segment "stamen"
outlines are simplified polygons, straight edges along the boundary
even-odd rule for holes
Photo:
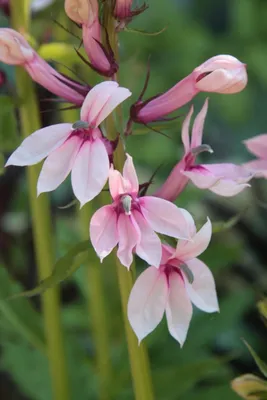
[[[182,264],[179,266],[181,270],[182,270],[186,277],[189,283],[192,284],[194,281],[194,276],[192,272],[188,267],[186,264]]]
[[[127,195],[126,195],[124,196],[123,196],[121,200],[122,204],[124,210],[126,215],[131,215],[131,210],[132,200],[131,196]]]
[[[74,130],[77,129],[89,129],[89,125],[88,122],[83,121],[79,120],[81,121],[76,121],[72,126],[72,127]]]
[[[201,145],[196,147],[192,149],[191,148],[191,152],[193,155],[197,155],[203,152],[206,152],[213,153],[213,150],[210,145],[204,144]]]

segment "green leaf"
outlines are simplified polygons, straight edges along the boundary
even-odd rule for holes
[[[124,31],[131,33],[134,33],[147,36],[157,36],[166,31],[167,27],[167,25],[160,30],[155,32],[147,32],[143,30],[140,30],[126,27],[125,26]]]
[[[0,135],[1,151],[6,152],[13,151],[17,147],[19,142],[19,138],[17,132],[17,126],[15,114],[15,107],[14,100],[10,97],[3,94],[0,98]]]
[[[0,175],[4,174],[4,169],[5,159],[3,154],[1,152],[0,155]]]
[[[35,311],[28,299],[22,299],[18,302],[11,302],[4,299],[14,294],[21,291],[21,286],[10,278],[6,270],[3,266],[0,266],[0,317],[3,317],[14,329],[17,332],[30,343],[44,353],[46,352],[44,335],[43,332],[42,321],[40,315]]]
[[[57,43],[49,43],[41,45],[38,50],[38,54],[44,59],[49,61],[54,60],[58,62],[65,63],[65,62],[69,64],[77,63],[77,55],[72,45],[65,43],[55,42]]]
[[[267,364],[263,361],[260,358],[251,346],[243,339],[243,341],[247,347],[251,354],[254,360],[262,374],[267,378]]]
[[[54,267],[52,274],[41,282],[38,286],[31,290],[25,291],[14,295],[8,298],[9,300],[23,296],[28,297],[38,295],[42,293],[48,289],[55,286],[69,277],[88,259],[88,253],[90,249],[88,240],[79,243],[75,246],[66,254],[57,261]]]

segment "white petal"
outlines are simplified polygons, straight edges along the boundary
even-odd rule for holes
[[[189,112],[185,118],[182,127],[182,140],[184,147],[185,152],[186,154],[189,150],[191,146],[190,145],[190,139],[189,130],[191,118],[194,110],[193,106],[191,106]]]
[[[192,130],[192,134],[191,147],[193,148],[201,145],[202,143],[203,132],[204,124],[206,116],[208,109],[208,99],[206,99],[202,108],[195,118],[194,124]]]
[[[172,237],[186,239],[190,239],[192,232],[192,226],[194,226],[194,222],[192,216],[185,210],[176,206],[172,203],[166,200],[159,198],[151,196],[145,196],[140,199],[140,205],[144,216],[147,221],[152,228],[154,230],[159,233],[165,234]]]
[[[241,183],[241,184],[234,181],[232,180],[222,179],[213,186],[208,189],[210,190],[216,194],[219,195],[226,197],[231,197],[236,195],[248,187],[250,187],[250,184],[246,183]]]
[[[23,166],[28,165],[33,165],[39,162],[43,159],[50,153],[63,144],[70,134],[72,130],[72,125],[67,123],[61,124],[54,125],[40,129],[35,132],[25,139],[22,143],[12,154],[7,161],[6,166],[11,165]]]
[[[97,210],[92,217],[90,223],[90,236],[92,244],[96,252],[102,261],[113,249],[117,244],[119,239],[117,229],[117,214],[111,205],[107,205]]]
[[[125,156],[127,157],[124,165],[123,172],[123,178],[129,182],[130,182],[131,189],[129,190],[133,193],[138,193],[139,188],[139,184],[135,168],[133,162],[132,157],[128,154]]]
[[[197,233],[193,236],[191,241],[179,240],[176,249],[175,253],[175,257],[182,261],[185,261],[196,257],[205,251],[209,244],[211,239],[212,231],[212,226],[209,218],[207,221]]]
[[[155,329],[162,319],[166,304],[168,293],[168,288],[166,278],[164,273],[160,273],[155,267],[149,267],[138,277],[133,287],[129,297],[128,306],[128,318],[133,330],[138,338],[139,342],[146,336]]]
[[[48,192],[53,190],[57,188],[66,178],[71,170],[76,156],[78,152],[80,147],[81,141],[77,136],[74,136],[69,139],[67,139],[61,147],[55,150],[48,156],[43,165],[38,181],[37,185],[37,189],[38,195],[44,192]]]
[[[140,241],[140,232],[139,228],[134,219],[133,215],[120,214],[118,221],[118,225],[119,245],[117,255],[121,263],[128,268],[129,268],[132,263],[133,259],[133,252],[135,247]]]
[[[82,207],[87,202],[91,200],[101,192],[108,178],[109,170],[109,159],[106,148],[101,139],[97,139],[93,142],[87,141],[86,140],[80,149],[73,166],[71,178],[73,190]]]
[[[168,328],[171,335],[179,342],[182,347],[186,338],[189,326],[192,316],[192,305],[188,295],[185,288],[184,283],[182,279],[178,273],[172,273],[169,278],[169,286],[170,284],[168,302],[166,308],[166,313]]]
[[[160,239],[150,227],[142,215],[138,210],[132,213],[139,227],[141,234],[141,238],[140,242],[136,245],[136,253],[139,257],[143,259],[149,264],[155,267],[159,267],[161,259],[162,253],[162,248]]]
[[[214,312],[219,311],[219,309],[216,291],[214,279],[212,274],[210,270],[202,261],[197,259],[194,259],[187,262],[188,268],[192,271],[194,278],[192,285],[188,281],[185,276],[185,284],[187,292],[192,302],[200,309],[206,312]]]

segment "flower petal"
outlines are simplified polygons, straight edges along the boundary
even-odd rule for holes
[[[119,238],[117,230],[117,215],[114,209],[111,205],[107,205],[97,210],[92,217],[90,223],[90,236],[92,244],[96,252],[102,261],[113,249],[118,243]]]
[[[43,165],[38,181],[37,185],[37,189],[38,195],[44,192],[48,192],[53,190],[57,188],[66,178],[71,170],[77,154],[79,150],[81,144],[81,140],[77,136],[73,136],[65,141],[60,147],[52,152],[46,159]]]
[[[128,306],[128,318],[133,330],[138,338],[139,342],[151,332],[153,331],[163,318],[165,307],[167,301],[168,291],[167,281],[164,273],[160,273],[155,267],[149,267],[138,277],[133,287],[129,297]]]
[[[191,233],[191,228],[194,223],[192,216],[185,210],[176,206],[172,203],[166,200],[160,198],[149,196],[145,196],[140,199],[140,204],[142,212],[145,218],[149,224],[156,232],[168,235],[177,238],[190,239]]]
[[[206,312],[214,312],[219,311],[218,301],[216,291],[214,279],[212,274],[209,268],[200,260],[196,259],[193,259],[189,261],[188,260],[187,265],[193,274],[194,280],[191,285],[186,278],[184,279],[185,283],[186,290],[192,302],[200,309]]]
[[[226,180],[222,179],[215,184],[215,185],[210,188],[209,189],[216,194],[219,195],[226,197],[230,197],[234,196],[238,194],[246,188],[251,186],[249,185],[251,184],[243,183],[245,184],[240,184],[234,181],[225,179]]]
[[[244,141],[243,142],[249,151],[260,158],[265,159],[267,159],[267,134],[262,134],[257,136],[256,136]]]
[[[126,159],[123,170],[123,175],[124,179],[128,181],[130,183],[131,187],[130,191],[133,193],[138,193],[139,188],[139,184],[135,168],[133,162],[132,157],[128,154],[126,154]]]
[[[114,200],[115,200],[121,195],[126,193],[130,191],[130,187],[131,185],[129,181],[125,180],[120,172],[116,170],[115,171],[112,165],[109,171],[109,187],[110,193],[113,199]]]
[[[122,102],[132,94],[128,89],[120,87],[117,82],[113,81],[108,82],[102,82],[91,89],[85,99],[81,109],[81,119],[88,122],[96,127]]]
[[[171,335],[179,342],[182,347],[186,338],[191,318],[192,318],[192,305],[189,298],[185,288],[184,283],[182,279],[178,273],[175,272],[170,275],[169,280],[169,296],[166,308],[166,313],[168,328]]]
[[[17,149],[12,153],[7,162],[5,166],[12,165],[22,166],[29,165],[33,165],[39,162],[46,157],[49,153],[53,152],[56,148],[60,147],[68,137],[72,130],[72,125],[67,123],[49,126],[38,130],[25,139]]]
[[[182,132],[181,137],[182,135],[182,141],[184,146],[184,150],[186,154],[190,149],[190,139],[189,130],[191,118],[194,110],[193,104],[189,111],[189,112],[185,118],[182,127]]]
[[[200,165],[196,165],[198,166],[191,167],[189,170],[181,171],[182,174],[186,176],[192,181],[195,186],[201,189],[207,189],[211,187],[219,181],[220,177],[216,176],[214,176],[208,171],[203,167]]]
[[[80,149],[73,166],[71,178],[73,190],[82,207],[87,202],[91,200],[101,192],[108,178],[109,170],[109,159],[106,148],[101,139],[98,138],[92,142],[88,140],[84,142]]]
[[[162,253],[162,248],[160,239],[150,227],[142,215],[139,211],[134,211],[132,213],[139,227],[141,234],[141,238],[139,242],[136,247],[136,253],[139,257],[143,259],[149,264],[155,267],[159,267],[161,259]]]
[[[209,245],[212,233],[212,226],[209,217],[206,223],[202,227],[192,238],[192,241],[188,241],[180,240],[177,245],[174,257],[182,261],[186,261],[196,257],[204,252]]]
[[[253,177],[258,178],[262,177],[267,178],[267,158],[266,160],[260,159],[255,159],[257,160],[253,160],[242,165],[244,167],[253,173]]]
[[[203,129],[206,116],[208,109],[208,99],[206,99],[204,104],[201,110],[196,117],[194,123],[192,130],[191,148],[199,147],[202,143]]]
[[[133,215],[120,214],[118,221],[118,227],[119,243],[117,255],[121,263],[128,268],[129,268],[132,263],[133,259],[133,252],[135,247],[140,241],[140,232],[139,228],[134,219]]]

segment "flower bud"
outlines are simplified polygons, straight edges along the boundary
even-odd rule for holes
[[[4,62],[4,63],[12,65],[22,65],[33,60],[35,52],[30,46],[21,34],[11,29],[7,28],[2,28],[0,31],[0,61]]]
[[[263,380],[252,374],[245,374],[235,379],[231,382],[231,386],[234,391],[240,396],[244,399],[249,400],[259,400],[263,398],[261,394],[267,394],[267,382]]]
[[[98,17],[98,4],[97,0],[65,0],[65,11],[69,18],[75,22],[79,24],[85,24],[90,27],[93,23]]]
[[[195,81],[195,86],[198,90],[206,92],[215,92],[225,94],[230,94],[237,93],[243,90],[247,83],[247,77],[246,66],[236,58],[230,55],[220,55],[211,58],[193,70],[193,74]]]

